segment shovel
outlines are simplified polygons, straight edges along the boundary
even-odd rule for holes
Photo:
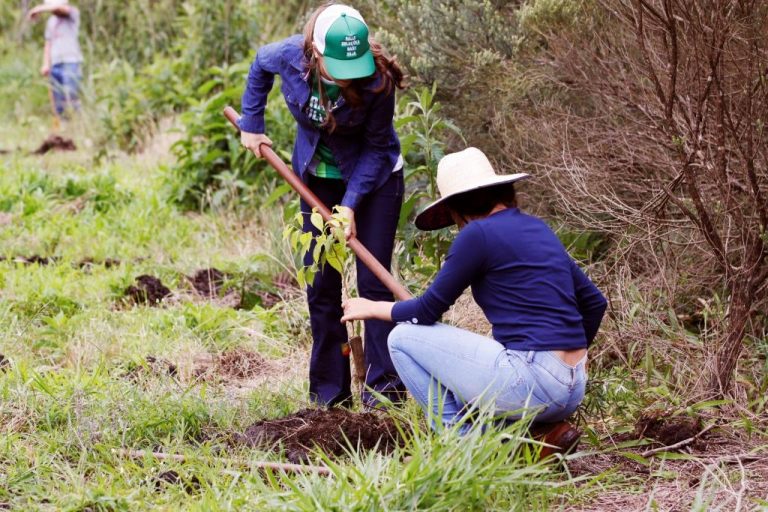
[[[268,145],[262,144],[260,148],[261,155],[300,196],[310,207],[317,210],[325,222],[332,220],[332,213],[322,202],[306,185],[276,154]],[[348,246],[362,263],[391,291],[397,300],[407,300],[413,297],[409,291],[400,283],[391,274],[367,249],[359,240],[353,238],[347,241]],[[356,378],[362,382],[365,377],[365,367],[362,346],[362,340],[356,336],[350,340],[349,345],[351,349],[356,371],[355,372]],[[236,110],[229,106],[224,109],[223,113],[233,126],[239,130],[239,123],[240,117]]]

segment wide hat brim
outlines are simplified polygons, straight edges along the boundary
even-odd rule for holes
[[[445,196],[434,202],[423,209],[417,216],[415,220],[416,227],[421,230],[426,231],[441,229],[455,224],[450,212],[447,202],[450,198],[456,197],[466,193],[478,190],[516,182],[529,178],[531,176],[525,172],[511,175],[500,175],[484,183]]]
[[[369,50],[360,56],[354,59],[337,59],[326,56],[323,57],[323,62],[327,71],[334,80],[349,80],[369,77],[375,73],[376,69],[373,53]]]

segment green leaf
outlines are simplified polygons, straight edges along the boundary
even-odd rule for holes
[[[305,233],[301,233],[299,239],[302,252],[306,253],[308,251],[313,239],[312,234],[308,232],[303,232]]]
[[[310,218],[312,225],[320,231],[324,230],[323,229],[324,224],[323,219],[319,212],[313,211]]]
[[[337,258],[335,254],[331,253],[327,253],[327,263],[334,269],[341,274],[343,274],[343,266],[341,261]]]
[[[650,465],[650,461],[647,459],[636,453],[632,452],[620,451],[622,452],[617,452],[617,454],[646,466]]]
[[[290,192],[291,188],[289,184],[286,183],[281,185],[274,189],[267,199],[263,205],[264,208],[268,208],[283,196]]]

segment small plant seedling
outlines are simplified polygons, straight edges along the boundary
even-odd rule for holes
[[[304,213],[300,212],[295,215],[294,222],[287,225],[283,234],[285,239],[289,240],[292,250],[298,251],[303,261],[307,261],[306,256],[311,254],[311,263],[297,270],[297,279],[301,287],[312,286],[317,273],[322,271],[327,264],[341,274],[344,297],[350,297],[353,286],[349,277],[351,273],[349,267],[353,260],[346,240],[345,229],[349,220],[334,207],[331,219],[326,223],[316,208],[309,214],[311,224],[318,230],[317,234],[303,231]],[[355,363],[355,376],[361,386],[363,386],[365,375],[362,339],[360,335],[360,322],[354,322],[349,340],[340,347],[345,358],[351,355]]]

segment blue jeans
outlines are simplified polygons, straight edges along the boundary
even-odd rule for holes
[[[52,66],[50,74],[50,81],[53,93],[54,103],[55,109],[58,115],[64,114],[67,110],[78,111],[80,107],[79,95],[80,83],[82,77],[80,63],[60,63]]]
[[[509,350],[495,340],[443,324],[428,326],[400,324],[389,335],[389,350],[397,372],[415,399],[431,417],[433,428],[438,421],[447,426],[455,425],[472,407],[489,407],[498,415],[504,415],[506,419],[518,419],[526,415],[534,415],[535,422],[555,422],[565,419],[573,413],[584,398],[586,382],[585,360],[574,366],[568,365],[553,353],[546,351],[521,351]],[[461,428],[465,431],[471,426],[466,422]]]

